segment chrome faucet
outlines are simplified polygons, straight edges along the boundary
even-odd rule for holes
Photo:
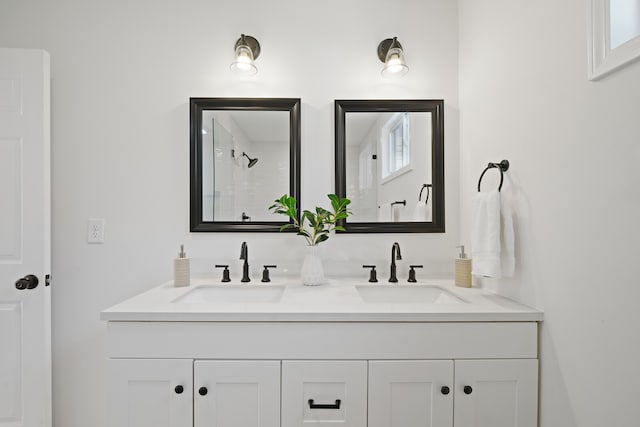
[[[402,259],[399,242],[394,242],[392,247],[391,254],[391,260],[390,275],[389,282],[396,283],[398,282],[397,275],[396,265],[395,261]]]
[[[248,247],[246,242],[242,242],[241,248],[240,259],[240,260],[244,260],[243,267],[243,275],[241,281],[242,282],[250,282],[249,272],[248,255]]]

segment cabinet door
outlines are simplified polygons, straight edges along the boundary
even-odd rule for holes
[[[321,427],[325,426],[340,427],[366,427],[367,419],[367,361],[282,361],[282,427]]]
[[[192,427],[192,359],[109,359],[107,363],[107,388],[108,392],[107,401],[107,427]]]
[[[194,364],[194,427],[280,427],[280,361],[218,361],[196,360]]]
[[[369,361],[369,372],[368,427],[451,427],[453,423],[453,360],[434,360],[432,361]]]
[[[511,360],[475,360],[455,361],[455,426],[460,427],[537,427],[538,365],[538,359],[517,359]]]

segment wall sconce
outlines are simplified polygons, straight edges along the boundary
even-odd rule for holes
[[[230,66],[230,69],[236,74],[249,76],[257,74],[257,68],[254,62],[258,57],[260,53],[260,44],[254,37],[242,34],[235,44],[235,59]]]
[[[378,46],[377,50],[378,58],[385,64],[381,73],[383,77],[400,77],[406,74],[409,69],[405,62],[403,49],[396,37],[383,40]]]

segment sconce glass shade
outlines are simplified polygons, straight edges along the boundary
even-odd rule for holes
[[[235,44],[235,59],[230,66],[230,69],[236,74],[248,76],[255,75],[258,71],[254,61],[260,55],[260,46],[258,41],[253,37],[242,34]]]
[[[386,39],[381,42],[378,47],[378,57],[385,64],[381,73],[384,78],[397,78],[405,75],[409,71],[409,67],[406,64],[402,47],[395,36],[393,39]]]

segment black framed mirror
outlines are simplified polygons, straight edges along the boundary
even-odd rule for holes
[[[294,197],[300,205],[300,98],[190,98],[190,231],[195,232],[232,232],[237,231],[276,232],[287,222],[281,221],[282,217],[272,214],[267,208],[285,193]]]
[[[384,233],[399,232],[422,233],[445,233],[444,184],[444,100],[335,100],[335,189],[337,196],[350,198],[352,214],[342,224],[348,233]]]

